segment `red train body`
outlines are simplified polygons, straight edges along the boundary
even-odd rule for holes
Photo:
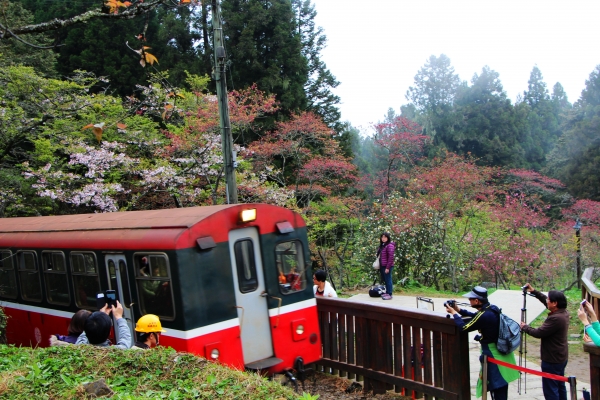
[[[109,289],[116,290],[131,329],[140,316],[151,313],[159,316],[167,332],[161,336],[161,344],[182,351],[188,351],[239,369],[248,368],[275,373],[294,368],[299,356],[307,365],[321,358],[320,334],[308,260],[308,247],[305,222],[297,213],[280,207],[262,204],[244,204],[162,210],[0,219],[0,303],[10,317],[7,332],[8,343],[30,346],[47,346],[50,334],[65,334],[72,314],[81,308],[96,310],[96,293]]]

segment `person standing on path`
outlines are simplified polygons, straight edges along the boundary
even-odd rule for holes
[[[553,290],[548,292],[548,296],[536,290],[528,283],[523,287],[545,305],[550,312],[548,316],[540,328],[535,329],[521,321],[521,330],[531,336],[542,339],[540,348],[541,356],[541,368],[543,372],[557,375],[564,376],[565,370],[568,360],[568,339],[569,315],[566,309],[567,305],[567,300],[563,292]],[[565,382],[543,377],[542,382],[544,397],[547,400],[567,400],[567,394]]]
[[[446,311],[453,316],[455,324],[464,332],[478,331],[481,333],[474,338],[481,344],[481,352],[480,361],[483,366],[483,354],[514,365],[515,361],[514,353],[502,354],[497,350],[496,344],[498,339],[500,320],[500,309],[496,306],[490,304],[488,300],[487,289],[480,286],[475,286],[472,291],[462,296],[469,299],[470,307],[477,309],[476,313],[461,309],[454,300],[445,303]],[[488,362],[487,378],[487,388],[491,393],[492,400],[508,400],[508,384],[519,378],[519,371]],[[482,369],[477,384],[477,397],[482,397],[483,382]],[[471,317],[470,321],[466,322],[460,316]]]
[[[392,282],[392,270],[394,261],[395,243],[391,241],[390,233],[384,232],[380,237],[380,244],[377,253],[377,257],[379,257],[380,264],[380,268],[379,270],[382,282],[385,284],[386,292],[382,297],[383,299],[388,300],[392,298],[393,285]]]

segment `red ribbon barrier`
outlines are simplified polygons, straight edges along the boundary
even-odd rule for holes
[[[568,377],[547,373],[526,368],[518,366],[513,364],[507,363],[497,359],[488,356],[487,360],[492,363],[523,372],[528,373],[546,378],[552,379],[565,382],[569,381]]]

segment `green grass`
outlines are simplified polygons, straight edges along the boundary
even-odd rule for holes
[[[298,395],[289,388],[256,374],[233,370],[187,353],[178,353],[171,349],[159,348],[145,351],[106,349],[83,345],[79,346],[62,346],[38,349],[0,345],[0,399],[62,399],[85,398],[83,385],[103,378],[114,393],[113,399],[212,399],[216,398],[257,400],[270,399],[299,399]],[[301,399],[317,399],[307,394]]]

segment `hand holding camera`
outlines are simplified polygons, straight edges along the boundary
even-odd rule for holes
[[[115,290],[107,290],[104,292],[100,292],[96,294],[97,300],[97,308],[102,311],[107,304],[110,311],[111,307],[116,307],[117,298]]]
[[[451,314],[455,314],[456,312],[460,310],[456,302],[456,300],[448,300],[443,304],[446,309],[447,312]]]
[[[521,290],[524,292],[529,291],[527,292],[531,292],[535,290],[531,285],[530,283],[526,283],[525,285],[521,287]]]

